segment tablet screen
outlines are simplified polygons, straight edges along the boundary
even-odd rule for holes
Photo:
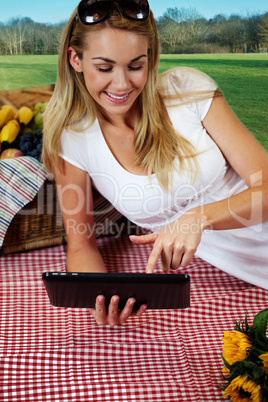
[[[97,295],[104,295],[107,307],[113,295],[119,295],[120,299],[119,305],[119,309],[123,308],[128,298],[133,297],[137,300],[133,309],[138,309],[141,304],[147,304],[147,309],[176,309],[185,308],[190,306],[190,276],[185,274],[143,274],[121,273],[78,273],[56,272],[45,272],[42,277],[50,301],[53,306],[61,307],[94,308]]]

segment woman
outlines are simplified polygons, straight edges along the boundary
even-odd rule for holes
[[[164,270],[187,266],[195,254],[231,274],[257,285],[268,289],[268,161],[265,151],[231,111],[213,80],[204,74],[192,69],[178,68],[157,76],[159,57],[158,37],[155,22],[146,0],[107,2],[82,1],[70,19],[63,34],[58,66],[58,75],[55,92],[46,110],[44,134],[43,160],[48,170],[53,172],[57,183],[68,242],[67,267],[68,271],[106,271],[93,234],[92,200],[91,185],[95,187],[120,211],[139,226],[151,229],[152,233],[141,236],[131,236],[132,243],[141,244],[153,243],[153,248],[145,271],[152,273],[160,256]],[[118,297],[113,297],[106,312],[103,296],[96,299],[96,308],[91,310],[98,324],[122,325],[131,314],[134,300],[130,298],[122,312],[118,312]],[[147,306],[142,306],[135,315],[140,316]]]

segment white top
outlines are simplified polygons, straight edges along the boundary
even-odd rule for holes
[[[212,102],[212,98],[190,103],[183,103],[183,99],[175,106],[171,106],[171,100],[166,106],[173,125],[178,132],[192,143],[198,153],[197,158],[199,169],[195,182],[191,184],[189,172],[185,171],[181,173],[174,169],[172,176],[172,189],[168,192],[162,189],[155,175],[151,177],[132,174],[123,168],[113,155],[104,138],[98,120],[87,130],[79,133],[65,130],[62,135],[62,151],[60,155],[67,161],[77,167],[88,172],[96,189],[115,206],[115,208],[130,220],[140,226],[155,231],[172,222],[188,210],[194,207],[223,199],[240,192],[247,188],[244,182],[227,163],[220,150],[208,134],[202,124]],[[268,289],[268,222],[256,226],[238,229],[219,231],[204,231],[196,255],[223,270],[253,284]],[[175,68],[161,77],[161,85],[171,93],[175,91],[181,94],[185,92],[203,90],[215,90],[218,86],[205,74],[189,68]]]

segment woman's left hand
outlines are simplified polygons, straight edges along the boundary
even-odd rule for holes
[[[129,298],[121,311],[120,312],[118,308],[120,299],[118,295],[114,295],[110,300],[108,308],[106,310],[105,298],[102,294],[96,297],[95,309],[91,308],[89,311],[95,319],[97,324],[101,326],[106,325],[114,326],[117,325],[121,325],[125,323],[130,316],[140,317],[145,311],[147,306],[142,304],[137,311],[133,311],[135,300],[134,298]]]
[[[195,253],[200,242],[203,231],[208,226],[207,221],[205,216],[191,209],[175,221],[156,232],[147,235],[135,236],[130,236],[131,241],[136,244],[149,244],[154,243],[146,268],[146,273],[152,273],[160,256],[161,256],[161,261],[162,269],[166,271],[170,269],[176,270],[180,267],[186,267],[190,262]]]

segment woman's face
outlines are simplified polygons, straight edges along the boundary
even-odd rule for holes
[[[100,31],[88,34],[88,50],[84,51],[82,60],[80,60],[73,49],[69,47],[69,60],[74,69],[79,72],[83,72],[86,86],[88,91],[100,107],[107,117],[114,118],[118,116],[126,117],[129,112],[135,112],[136,102],[146,83],[148,71],[148,42],[146,37],[139,35],[135,33],[117,29],[107,28]]]

